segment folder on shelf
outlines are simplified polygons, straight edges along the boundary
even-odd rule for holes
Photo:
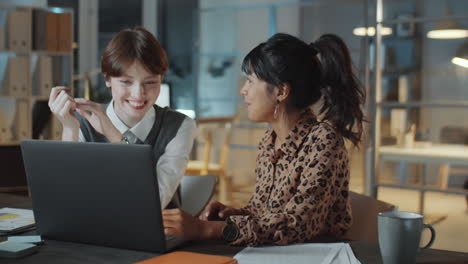
[[[8,88],[8,62],[9,56],[5,54],[1,54],[0,57],[0,96],[8,96],[9,91]]]
[[[409,94],[410,81],[408,75],[400,75],[398,79],[398,101],[404,103],[406,103],[408,100],[410,95]]]
[[[7,132],[8,128],[7,128],[5,120],[2,119],[4,119],[1,112],[0,113],[0,143],[4,143],[8,141],[7,136]]]
[[[390,120],[390,135],[395,137],[399,137],[403,135],[406,131],[407,127],[407,117],[408,119],[407,111],[404,109],[391,109]]]
[[[49,12],[42,10],[37,9],[33,10],[33,27],[34,25],[33,32],[33,49],[36,50],[45,50],[47,49],[46,42],[46,25],[47,13]]]
[[[6,89],[5,94],[10,96],[23,97],[27,97],[29,94],[29,58],[20,56],[18,57],[12,57],[8,58],[7,74],[6,79]]]
[[[45,32],[46,42],[45,49],[49,51],[58,51],[59,49],[58,36],[59,18],[59,14],[54,13],[50,12],[46,12],[45,25],[45,29],[44,27]]]
[[[4,94],[7,96],[18,96],[19,92],[19,86],[17,78],[17,72],[16,67],[17,69],[18,65],[16,58],[12,57],[9,57],[8,59],[6,72],[5,79],[5,87]]]
[[[52,59],[52,87],[59,86],[65,86],[64,82],[63,84],[62,71],[62,57],[58,56],[53,56]]]
[[[17,140],[23,140],[21,139],[31,138],[30,134],[29,121],[29,112],[30,114],[29,105],[29,101],[17,100],[16,105],[16,111],[14,129],[15,135]]]
[[[28,52],[31,48],[31,20],[30,13],[26,10],[19,11],[10,11],[8,14],[8,21],[7,19],[8,27],[8,48],[13,51],[22,52]]]
[[[0,143],[7,143],[11,141],[12,137],[11,130],[7,127],[4,126],[4,124],[0,124]]]
[[[39,89],[38,90],[39,95],[44,96],[48,96],[53,86],[52,85],[52,58],[48,56],[40,56],[38,59],[36,68],[37,84]]]
[[[12,136],[11,129],[8,124],[9,122],[6,115],[0,111],[0,143],[6,143],[11,141],[12,140]]]
[[[3,98],[1,99],[0,100],[0,142],[5,143],[11,142],[13,139],[13,135],[12,128],[15,116],[16,100],[11,98]]]
[[[34,42],[34,50],[60,51],[67,52],[71,51],[72,45],[72,17],[71,13],[59,13],[48,12],[44,10],[34,10],[33,14],[34,24],[34,30],[33,34]]]
[[[4,50],[5,48],[5,40],[4,29],[2,28],[0,28],[0,50]]]
[[[62,14],[58,14],[58,50],[64,52],[70,52],[72,48],[72,29],[71,31],[72,23],[72,17],[71,13],[60,13]]]

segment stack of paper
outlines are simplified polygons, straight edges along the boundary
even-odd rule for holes
[[[332,264],[350,263],[351,264],[361,264],[359,260],[355,257],[353,252],[349,244],[347,243],[341,243],[343,244],[340,250],[331,263]]]
[[[323,264],[336,264],[340,263],[361,264],[355,257],[348,243],[309,243],[307,244],[300,244],[284,246],[252,247],[247,247],[233,257],[238,260],[239,264],[269,263],[270,264],[282,263],[293,264],[308,264],[312,263]]]
[[[14,236],[8,237],[8,240],[0,243],[0,258],[4,257],[5,258],[19,258],[33,253],[38,250],[38,246],[44,243],[41,236]]]
[[[38,246],[34,244],[30,243],[20,243],[8,241],[5,241],[0,243],[0,258],[19,258],[24,256],[29,255],[37,251],[38,250]]]
[[[3,208],[0,211],[0,235],[5,235],[19,232],[27,230],[35,226],[35,222],[32,210],[25,209]]]

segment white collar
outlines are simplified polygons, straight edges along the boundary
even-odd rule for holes
[[[147,111],[142,120],[139,121],[134,127],[130,128],[122,122],[115,112],[114,109],[114,101],[112,100],[109,104],[106,110],[107,115],[113,124],[119,131],[122,134],[129,130],[140,140],[144,142],[151,130],[154,124],[155,120],[155,110],[153,106]]]

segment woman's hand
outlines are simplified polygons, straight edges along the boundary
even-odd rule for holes
[[[163,225],[165,234],[190,240],[222,239],[222,231],[226,223],[224,222],[210,222],[201,220],[185,212],[180,209],[168,209],[162,211]]]
[[[76,110],[78,113],[86,118],[96,131],[106,136],[110,142],[118,142],[121,140],[122,136],[118,129],[114,126],[109,118],[106,113],[104,108],[100,104],[87,100],[83,98],[75,98],[76,106]]]
[[[48,104],[51,111],[57,118],[61,123],[64,130],[68,129],[75,130],[79,129],[80,125],[78,119],[74,116],[73,112],[76,108],[76,104],[74,98],[67,93],[72,89],[64,87],[54,87],[51,91],[49,98]]]
[[[224,220],[228,217],[232,215],[241,215],[243,214],[242,210],[230,207],[228,207],[225,205],[217,201],[211,201],[205,208],[202,212],[199,217],[200,220],[206,220],[204,221],[213,220]]]

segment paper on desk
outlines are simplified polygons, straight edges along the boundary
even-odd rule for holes
[[[344,243],[309,243],[305,244],[300,244],[284,246],[252,247],[247,247],[233,257],[238,260],[239,264],[252,264],[260,263],[277,264],[281,263],[294,264],[306,264],[315,263],[328,264],[343,263],[360,264],[360,262],[355,258],[349,245]]]
[[[0,208],[0,232],[8,232],[23,228],[29,227],[35,224],[34,216],[32,210],[24,209],[4,208]]]
[[[332,260],[331,264],[341,264],[345,263],[356,264],[361,264],[359,260],[355,257],[353,252],[349,244],[343,244],[342,248],[340,250],[333,260]]]

